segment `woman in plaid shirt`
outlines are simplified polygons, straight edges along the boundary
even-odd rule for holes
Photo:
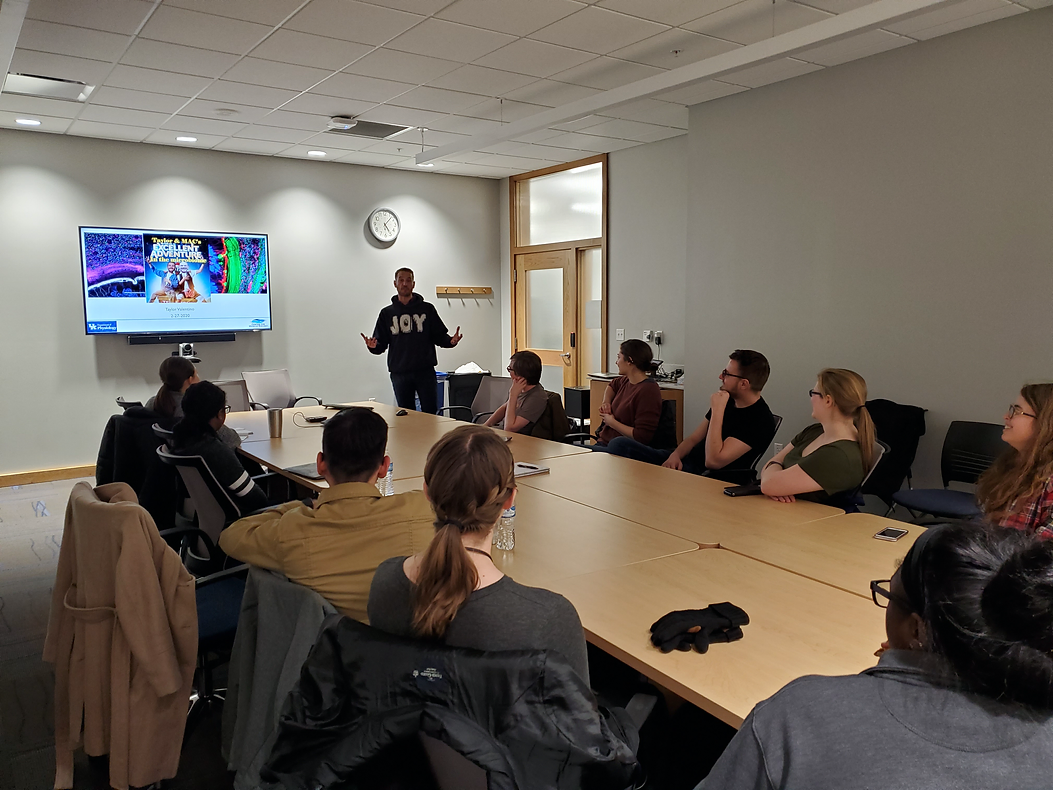
[[[1001,526],[1023,530],[1043,538],[1053,538],[1053,383],[1026,385],[1006,413],[1002,439],[1011,447],[978,480],[978,501],[989,519]]]

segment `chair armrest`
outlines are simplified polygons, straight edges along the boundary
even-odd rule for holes
[[[562,439],[563,443],[574,444],[581,440],[582,444],[595,438],[593,434],[586,432],[573,432],[565,435]]]
[[[199,589],[210,584],[216,583],[225,579],[238,576],[246,576],[250,566],[247,564],[241,564],[231,568],[216,572],[203,577],[197,578],[195,581],[196,588]]]
[[[266,403],[262,403],[253,401],[249,401],[250,410],[266,410],[270,407]]]
[[[300,396],[294,399],[293,406],[294,406],[302,400],[307,399],[315,400],[317,405],[322,405],[322,400],[315,396]]]
[[[480,418],[485,418],[490,416],[495,412],[492,411],[488,412],[484,412],[477,414],[473,417],[473,423],[478,423]]]
[[[456,405],[452,405],[445,407],[439,408],[437,412],[440,414],[444,412],[448,412],[456,409],[465,410],[471,415],[472,413],[470,408],[466,406]]]

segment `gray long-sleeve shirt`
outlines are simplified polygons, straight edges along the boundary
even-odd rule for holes
[[[528,649],[558,651],[585,682],[589,683],[587,655],[584,633],[577,612],[569,601],[557,593],[518,584],[507,575],[493,584],[473,592],[449,626],[444,641],[449,646],[491,651]],[[392,634],[414,637],[412,624],[414,587],[403,571],[404,556],[386,560],[378,567],[371,585],[367,609],[370,625]]]
[[[895,650],[884,653],[877,666],[854,676],[800,678],[756,706],[698,790],[999,790],[1031,790],[1053,787],[1053,714],[1042,714],[956,690],[944,665],[933,654]]]

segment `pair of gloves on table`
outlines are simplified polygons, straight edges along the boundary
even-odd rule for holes
[[[729,602],[710,604],[706,609],[674,611],[663,616],[651,626],[651,642],[665,654],[674,650],[687,651],[693,648],[701,653],[707,653],[710,644],[735,641],[743,637],[741,627],[749,623],[749,617],[745,611]]]

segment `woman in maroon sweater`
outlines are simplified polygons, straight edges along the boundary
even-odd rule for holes
[[[640,339],[630,339],[621,344],[616,363],[620,376],[608,385],[599,409],[602,425],[598,432],[598,444],[592,449],[605,449],[609,442],[619,436],[626,436],[644,444],[650,444],[658,425],[662,404],[661,392],[658,384],[648,376],[653,356],[649,345]]]

